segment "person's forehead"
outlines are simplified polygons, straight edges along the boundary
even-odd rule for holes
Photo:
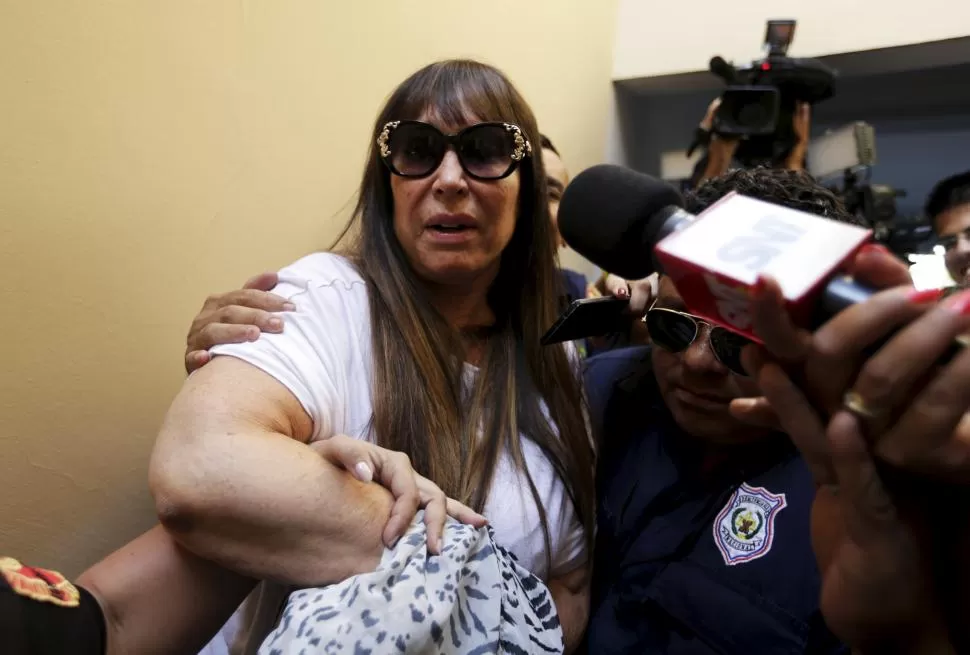
[[[547,175],[557,180],[565,186],[568,182],[568,173],[562,159],[554,152],[547,148],[543,148],[542,151],[543,162]]]
[[[937,230],[940,235],[945,236],[956,234],[970,228],[970,203],[964,203],[950,208],[940,213],[936,218],[935,222]]]
[[[450,120],[446,120],[442,115],[442,113],[433,107],[428,107],[420,115],[417,120],[431,124],[446,134],[456,133],[469,126],[483,122],[482,120],[466,109],[460,119],[456,121],[454,116],[449,117]]]

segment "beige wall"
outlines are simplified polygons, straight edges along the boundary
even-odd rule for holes
[[[3,333],[0,380],[0,552],[74,573],[154,522],[145,482],[147,457],[162,414],[182,381],[182,347],[187,325],[207,293],[236,287],[251,274],[279,266],[327,244],[345,218],[379,103],[404,76],[435,58],[472,55],[503,67],[517,82],[574,170],[602,160],[609,100],[615,2],[566,0],[472,2],[468,0],[379,0],[346,2],[272,0],[130,2],[45,0],[2,3],[0,10],[0,298]]]
[[[964,0],[921,0],[917,2],[893,0],[761,0],[657,3],[651,0],[618,0],[613,76],[622,79],[706,70],[711,56],[719,54],[729,61],[744,62],[759,57],[767,19],[798,19],[796,34],[790,54],[794,56],[818,56],[921,43],[970,35],[970,4]]]

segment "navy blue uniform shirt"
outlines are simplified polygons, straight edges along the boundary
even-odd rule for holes
[[[828,632],[818,609],[820,579],[810,540],[809,517],[815,486],[809,471],[786,436],[780,434],[716,455],[679,429],[662,400],[650,364],[649,347],[610,351],[586,361],[586,384],[593,426],[599,440],[597,536],[587,643],[588,653],[765,655],[779,653],[847,653]]]
[[[582,274],[571,269],[559,268],[562,280],[563,289],[565,293],[564,306],[567,306],[574,301],[586,298],[588,283],[586,277]]]

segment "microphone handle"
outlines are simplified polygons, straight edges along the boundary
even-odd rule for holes
[[[833,316],[852,305],[863,302],[877,292],[873,289],[854,280],[848,276],[838,276],[829,281],[824,290],[823,295],[815,325],[816,328]],[[962,335],[957,337],[937,360],[935,365],[940,366],[946,365],[962,352],[970,343],[970,335]],[[891,340],[899,330],[894,330],[886,336],[867,347],[864,352],[867,357],[873,355]]]
[[[830,280],[824,289],[819,320],[816,327],[833,316],[851,306],[865,301],[875,294],[875,290],[854,280],[851,276],[840,275]]]

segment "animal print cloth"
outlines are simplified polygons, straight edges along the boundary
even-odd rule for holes
[[[262,642],[260,655],[323,654],[359,655],[392,653],[421,654],[520,654],[563,653],[564,643],[558,617],[547,587],[494,541],[490,528],[477,529],[449,520],[444,532],[441,556],[428,556],[423,512],[418,514],[406,535],[391,549],[387,549],[377,570],[328,587],[305,589],[291,594],[276,629]]]

